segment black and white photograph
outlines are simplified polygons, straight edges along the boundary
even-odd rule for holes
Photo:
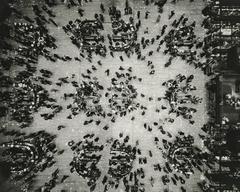
[[[0,0],[0,192],[240,192],[240,0]]]

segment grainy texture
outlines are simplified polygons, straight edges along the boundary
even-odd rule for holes
[[[143,126],[146,121],[149,124],[163,119],[169,117],[167,111],[156,112],[154,111],[162,105],[168,105],[165,101],[158,102],[156,98],[164,96],[165,89],[162,85],[163,82],[173,78],[180,73],[187,76],[194,74],[193,84],[198,88],[193,94],[203,98],[202,104],[197,105],[197,111],[192,118],[196,121],[194,125],[189,124],[189,122],[181,117],[170,116],[175,119],[175,123],[164,123],[163,128],[174,136],[180,131],[193,135],[195,139],[195,145],[201,148],[202,144],[197,134],[202,133],[201,128],[208,119],[206,105],[207,105],[206,96],[205,85],[209,78],[200,70],[195,68],[178,57],[174,58],[171,66],[165,68],[164,65],[167,61],[170,55],[164,55],[162,50],[159,52],[154,51],[153,55],[147,58],[152,61],[155,67],[156,75],[149,75],[149,69],[146,61],[137,60],[136,54],[127,59],[126,55],[119,52],[114,53],[115,57],[111,57],[108,52],[105,58],[93,54],[93,59],[91,63],[84,59],[80,62],[74,60],[66,62],[58,60],[54,63],[40,56],[37,65],[37,69],[47,69],[54,73],[50,79],[54,84],[43,87],[49,91],[54,88],[61,90],[56,93],[50,93],[63,108],[62,112],[58,114],[52,120],[44,120],[40,115],[45,111],[41,108],[34,116],[34,122],[29,126],[23,130],[28,133],[43,130],[57,135],[56,142],[57,148],[66,150],[63,155],[57,156],[57,163],[52,167],[38,174],[37,180],[34,186],[37,187],[43,185],[51,175],[52,171],[56,168],[60,169],[60,175],[70,175],[65,182],[56,186],[52,191],[60,192],[61,189],[65,189],[70,192],[84,192],[89,190],[85,180],[76,173],[69,173],[70,168],[69,164],[73,157],[73,153],[67,144],[71,140],[80,141],[86,133],[95,133],[100,139],[100,143],[105,144],[106,139],[112,138],[118,138],[119,133],[123,133],[130,136],[130,143],[134,144],[138,140],[143,156],[148,156],[148,150],[152,151],[154,155],[149,160],[146,165],[140,165],[134,161],[134,168],[143,167],[146,176],[144,180],[146,192],[162,192],[166,187],[171,191],[176,192],[181,191],[179,186],[174,185],[171,183],[164,186],[161,180],[162,173],[153,171],[153,164],[158,163],[163,166],[166,160],[162,158],[161,153],[154,144],[154,137],[157,136],[161,139],[166,137],[156,129],[149,133]],[[70,84],[65,84],[58,88],[55,84],[60,77],[71,77],[72,73],[76,75],[75,80],[80,83],[82,79],[81,73],[83,73],[94,64],[98,70],[92,75],[97,77],[101,85],[105,87],[109,87],[111,82],[110,79],[120,66],[125,68],[132,67],[133,71],[132,74],[142,78],[142,82],[133,81],[133,84],[139,94],[142,93],[147,97],[153,97],[152,102],[137,96],[137,101],[148,108],[144,116],[141,115],[141,111],[137,110],[124,117],[118,117],[115,123],[102,121],[109,125],[110,128],[106,131],[101,128],[104,123],[99,126],[92,124],[83,126],[83,122],[87,119],[85,114],[81,113],[71,119],[66,118],[71,112],[65,107],[72,102],[72,99],[64,100],[63,97],[64,93],[73,93],[77,90]],[[159,34],[163,25],[168,24],[184,13],[189,19],[190,23],[196,20],[196,26],[195,30],[196,36],[202,40],[205,32],[201,25],[203,18],[201,12],[206,3],[201,0],[197,0],[191,3],[187,0],[182,0],[174,4],[167,2],[163,9],[160,22],[156,23],[157,15],[157,7],[152,5],[147,6],[140,0],[129,0],[129,4],[133,9],[133,17],[136,18],[137,11],[141,10],[141,15],[142,25],[138,33],[138,41],[140,42],[142,36],[152,38]],[[79,56],[79,49],[72,44],[69,38],[64,32],[61,27],[67,24],[69,20],[74,20],[79,17],[77,7],[67,8],[65,4],[61,4],[52,8],[56,16],[55,21],[60,27],[49,24],[47,26],[50,31],[50,34],[56,38],[57,49],[50,52],[62,55],[67,55],[73,58]],[[84,16],[80,19],[93,19],[95,13],[100,13],[100,3],[103,3],[106,8],[113,5],[122,11],[125,5],[125,1],[119,0],[94,0],[88,3],[83,2]],[[201,191],[196,184],[200,179],[201,173],[195,169],[195,174],[191,175],[190,179],[186,180],[185,188],[189,192],[196,192]],[[107,171],[109,155],[109,146],[103,150],[103,157],[98,165],[103,172],[99,180],[100,182]],[[31,7],[33,1],[25,0],[19,6],[23,13],[30,17],[34,16]],[[111,32],[111,25],[109,16],[107,12],[103,14],[105,18],[103,35],[107,41],[107,34]],[[156,50],[157,45],[156,43],[141,51],[143,55],[147,54],[150,50]],[[111,189],[108,191],[125,191],[122,182],[120,182],[119,190]],[[168,15],[173,9],[176,13],[171,20],[168,20]],[[103,185],[97,184],[95,191],[99,192],[103,190]],[[144,13],[148,9],[150,13],[148,19],[144,19]],[[151,187],[150,180],[151,175],[155,178],[155,184]],[[61,124],[67,127],[58,132],[57,126]],[[17,73],[18,69],[15,68],[9,73],[13,76]],[[110,76],[106,78],[105,70],[110,69]],[[5,125],[10,126],[11,122],[5,119]],[[144,35],[145,28],[148,27],[149,33]],[[96,64],[99,59],[102,63],[101,67]],[[119,60],[119,55],[123,55],[124,61]],[[135,120],[131,121],[131,116],[135,116]],[[130,16],[122,16],[126,20]],[[103,107],[108,103],[102,102]],[[35,1],[38,5],[42,2]]]

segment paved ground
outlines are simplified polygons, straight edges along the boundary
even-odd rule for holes
[[[71,176],[62,184],[57,186],[53,191],[59,192],[61,188],[71,192],[82,192],[89,191],[85,181],[75,173],[70,173],[68,164],[72,159],[72,152],[67,145],[69,140],[80,141],[85,133],[91,132],[99,136],[102,143],[107,139],[112,137],[117,138],[120,132],[130,136],[130,141],[134,144],[138,139],[144,156],[148,156],[147,153],[150,148],[155,155],[150,160],[148,164],[143,167],[146,173],[146,179],[145,183],[147,192],[161,192],[166,188],[174,192],[180,191],[179,187],[173,185],[163,186],[160,178],[162,173],[153,172],[153,168],[152,164],[157,162],[163,165],[165,161],[157,148],[153,145],[153,136],[163,137],[158,130],[154,130],[150,133],[142,127],[145,122],[150,123],[161,120],[169,115],[165,112],[156,113],[155,110],[162,104],[155,99],[164,95],[165,88],[161,86],[163,82],[174,77],[180,73],[186,75],[194,74],[195,78],[193,83],[198,89],[193,93],[203,98],[203,103],[197,106],[198,111],[194,116],[195,124],[191,125],[185,120],[180,117],[176,118],[173,124],[168,123],[164,124],[164,128],[174,135],[180,130],[195,136],[196,140],[196,145],[201,146],[198,136],[201,132],[200,127],[207,121],[206,106],[205,84],[209,78],[203,74],[202,71],[195,69],[187,64],[182,60],[178,58],[174,58],[174,62],[170,67],[166,68],[164,66],[169,57],[161,52],[157,53],[156,50],[151,58],[155,67],[156,73],[153,77],[148,75],[149,71],[146,62],[137,60],[135,55],[128,59],[123,53],[124,63],[118,57],[121,53],[116,53],[113,59],[109,54],[105,59],[98,56],[93,56],[93,63],[98,69],[95,75],[104,87],[110,86],[110,78],[106,78],[104,71],[109,68],[112,75],[120,66],[133,68],[133,74],[143,78],[143,82],[134,82],[133,85],[137,88],[138,94],[142,93],[149,97],[155,98],[154,100],[150,102],[145,99],[137,98],[143,105],[148,107],[145,117],[141,115],[141,111],[136,111],[125,117],[118,118],[115,123],[107,122],[110,126],[109,131],[104,131],[99,127],[92,124],[88,126],[83,126],[83,122],[86,118],[84,114],[80,114],[72,119],[66,119],[70,112],[65,106],[73,101],[63,99],[63,93],[74,93],[75,89],[70,85],[63,85],[58,93],[52,95],[65,109],[52,120],[44,120],[39,116],[45,110],[41,110],[34,115],[34,122],[30,127],[25,129],[26,133],[44,129],[48,132],[53,133],[57,135],[57,146],[61,149],[67,150],[63,155],[57,157],[57,163],[55,167],[60,167],[60,174],[66,174]],[[183,12],[188,17],[190,22],[196,21],[196,34],[199,38],[203,38],[204,30],[200,26],[202,19],[201,11],[204,6],[204,2],[200,0],[191,3],[187,0],[180,1],[175,5],[167,3],[162,14],[160,23],[156,23],[157,15],[157,8],[153,6],[145,7],[141,0],[130,0],[129,3],[134,10],[134,17],[136,18],[137,10],[150,10],[150,15],[148,20],[143,19],[144,15],[142,12],[142,26],[139,32],[139,40],[147,26],[150,32],[145,36],[155,37],[160,31],[163,24],[168,24],[168,15],[171,10],[175,10],[176,14],[173,18],[179,17]],[[47,69],[52,71],[54,75],[51,79],[53,86],[44,86],[48,90],[54,88],[58,88],[55,83],[59,77],[71,77],[72,73],[76,75],[75,81],[81,82],[82,79],[80,74],[86,71],[92,64],[84,60],[80,62],[73,61],[67,62],[58,61],[55,63],[48,61],[44,58],[40,56],[38,64],[38,69]],[[57,40],[57,44],[58,48],[54,51],[61,55],[68,55],[71,57],[75,57],[79,55],[79,51],[69,40],[69,38],[59,26],[59,28],[49,25],[50,32]],[[100,12],[99,5],[101,1],[106,7],[112,4],[123,10],[125,0],[93,0],[93,3],[84,3],[83,8],[86,11],[83,18],[94,19],[94,12]],[[53,9],[57,16],[55,20],[60,26],[66,25],[69,20],[74,20],[79,17],[76,8],[67,9],[64,5],[59,5]],[[197,192],[201,190],[196,186],[201,174],[196,170],[194,175],[187,181],[185,186],[188,192]],[[40,174],[37,181],[36,186],[40,186],[46,181],[54,167]],[[106,169],[109,151],[104,149],[104,160],[100,162],[100,166],[105,173]],[[111,29],[109,16],[105,13],[105,17],[106,21],[104,25],[105,30],[110,31]],[[31,15],[31,8],[26,0],[23,8],[27,14]],[[143,54],[156,49],[156,44],[144,49]],[[149,179],[152,174],[156,179],[153,188],[150,184]],[[57,130],[57,126],[61,124],[66,125],[67,128],[60,131]],[[104,66],[100,67],[95,64],[100,58]],[[103,191],[103,186],[99,184],[96,189],[97,192]],[[135,116],[135,121],[130,120],[132,116]],[[134,168],[140,166],[136,162]],[[13,76],[16,71],[12,71]],[[123,188],[120,184],[120,189]]]

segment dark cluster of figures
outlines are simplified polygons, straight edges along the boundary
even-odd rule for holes
[[[108,8],[112,26],[112,34],[106,34],[109,41],[109,50],[105,45],[104,31],[105,20],[104,16],[107,9],[104,5],[100,4],[100,14],[94,14],[94,20],[81,20],[85,13],[82,3],[91,3],[91,1],[73,0],[64,1],[69,9],[79,6],[78,11],[80,18],[70,22],[61,28],[70,38],[71,42],[80,50],[79,56],[73,58],[67,55],[53,54],[51,50],[57,50],[57,41],[49,32],[47,25],[58,27],[57,18],[53,10],[58,3],[54,0],[46,0],[44,6],[33,5],[34,20],[24,15],[13,6],[11,9],[16,21],[13,26],[4,23],[0,26],[10,33],[1,34],[0,44],[2,55],[9,55],[0,57],[1,67],[5,72],[16,67],[22,69],[15,78],[0,72],[0,83],[4,90],[0,94],[2,103],[0,114],[2,118],[10,113],[10,118],[18,123],[21,128],[28,127],[33,121],[33,114],[43,107],[48,111],[39,115],[46,120],[51,120],[64,109],[57,100],[50,97],[50,93],[57,93],[64,84],[70,84],[76,89],[76,93],[63,93],[64,100],[73,99],[72,103],[66,106],[72,113],[65,118],[72,119],[82,112],[86,115],[88,120],[83,121],[84,126],[94,123],[105,131],[109,129],[119,116],[123,117],[138,109],[142,117],[148,112],[147,107],[138,102],[138,96],[150,102],[154,100],[160,102],[167,99],[169,106],[164,103],[156,112],[170,108],[169,114],[173,113],[186,119],[194,125],[193,115],[198,110],[188,106],[201,103],[202,99],[192,94],[197,88],[191,84],[195,75],[187,76],[180,74],[174,79],[162,83],[167,89],[164,97],[152,98],[141,93],[132,85],[133,81],[140,83],[145,79],[135,76],[132,67],[125,68],[121,65],[116,73],[107,68],[105,72],[106,78],[111,78],[111,86],[107,88],[103,87],[96,77],[96,71],[104,65],[104,59],[109,55],[113,58],[118,59],[113,52],[120,51],[127,55],[118,56],[122,63],[132,56],[136,55],[138,60],[146,63],[149,75],[155,75],[156,71],[154,63],[151,59],[152,55],[161,51],[170,57],[164,67],[169,67],[173,62],[175,57],[180,57],[196,68],[201,68],[208,76],[209,63],[199,61],[204,57],[210,58],[210,48],[205,46],[203,41],[198,40],[194,32],[195,22],[188,24],[188,19],[184,14],[173,20],[171,25],[163,25],[159,34],[149,40],[145,34],[151,34],[148,28],[145,29],[143,37],[139,37],[139,31],[143,21],[147,21],[152,14],[148,11],[137,11],[137,21],[131,16],[127,22],[122,19],[122,11],[113,6]],[[137,140],[135,147],[128,144],[129,136],[123,137],[121,133],[118,140],[111,139],[106,143],[111,146],[108,175],[104,176],[102,182],[105,187],[104,192],[112,188],[118,188],[121,179],[124,184],[126,192],[145,192],[145,172],[143,168],[133,168],[133,162],[138,158],[139,164],[147,164],[154,153],[149,149],[149,157],[143,156]],[[154,171],[159,172],[163,170],[164,174],[161,178],[164,185],[170,184],[171,180],[174,185],[185,185],[185,180],[181,174],[189,178],[188,172],[193,173],[193,167],[200,169],[206,159],[207,154],[202,154],[200,150],[193,147],[192,142],[185,141],[193,136],[184,136],[184,140],[177,136],[176,142],[172,143],[165,140],[161,141],[165,149],[159,148],[159,138],[155,136],[155,143],[166,159],[171,159],[162,167],[158,164],[154,164]],[[82,141],[76,142],[72,141],[68,142],[74,157],[70,164],[70,173],[75,171],[84,178],[86,178],[91,191],[95,190],[101,172],[97,165],[102,157],[104,146],[98,143],[99,138],[92,134],[87,134]],[[65,150],[58,150],[54,141],[55,137],[41,131],[29,135],[26,139],[35,140],[32,144],[37,150],[39,158],[35,159],[32,163],[34,167],[27,174],[28,176],[23,179],[26,184],[22,188],[26,188],[33,184],[36,173],[56,164],[53,156],[62,154]],[[59,60],[66,63],[74,60],[79,63],[86,59],[90,65],[86,72],[81,74],[82,83],[78,83],[74,74],[70,77],[60,77],[54,85],[50,79],[54,73],[47,69],[40,69],[36,67],[40,55],[48,60],[55,63]],[[50,191],[59,183],[63,183],[70,175],[61,175],[61,170],[57,169],[51,174],[51,179],[36,191]],[[160,22],[166,0],[145,0],[145,6],[154,4],[159,8],[156,23]],[[150,132],[156,127],[164,136],[167,132],[169,139],[173,137],[170,132],[166,131],[161,124],[155,121],[153,127],[145,123],[144,128]],[[22,132],[14,132],[1,129],[1,134],[17,137],[23,136]],[[124,15],[133,15],[133,9],[126,0]],[[157,49],[149,51],[145,56],[142,51],[157,44]],[[93,54],[99,55],[102,59],[95,64],[93,60]],[[174,18],[175,14],[174,10],[169,13],[168,23]],[[148,181],[152,186],[156,183],[156,179],[152,176]],[[100,104],[102,99],[107,100],[107,109]],[[165,118],[164,123],[173,123],[175,119]],[[12,148],[21,144],[20,139],[9,147]],[[56,127],[59,131],[67,127],[61,124]],[[190,48],[181,52],[180,46],[186,46]],[[48,91],[44,86],[58,86]],[[186,191],[185,186],[180,186],[181,191]],[[180,148],[185,148],[178,151],[173,155],[171,154]],[[134,121],[136,117],[132,116],[130,120]],[[12,45],[8,40],[16,42]],[[12,162],[17,161],[13,157]]]
[[[129,136],[123,137],[122,132],[119,136],[119,139],[115,139],[111,138],[107,141],[107,145],[99,145],[99,137],[96,137],[95,134],[87,134],[82,137],[85,139],[78,142],[71,141],[67,144],[71,147],[71,149],[74,153],[74,157],[70,164],[71,168],[71,172],[75,171],[84,178],[88,180],[87,184],[90,188],[91,191],[94,191],[97,185],[97,181],[100,177],[102,175],[102,171],[98,168],[99,160],[105,156],[110,156],[108,164],[109,167],[106,175],[103,176],[102,183],[105,187],[104,186],[104,191],[108,191],[109,188],[118,188],[120,180],[125,179],[132,170],[132,166],[138,148],[132,146],[128,144]],[[110,154],[103,155],[105,148],[109,146],[110,144]],[[128,192],[131,185],[125,180],[125,186]],[[130,182],[132,180],[132,172]],[[119,140],[122,138],[123,142]]]
[[[194,174],[194,167],[198,169],[201,172],[203,172],[202,165],[204,164],[211,168],[214,163],[211,158],[213,157],[208,154],[208,153],[202,151],[202,150],[195,146],[193,146],[194,142],[194,137],[190,135],[186,135],[182,132],[177,133],[179,134],[176,138],[173,143],[166,141],[168,140],[163,140],[164,146],[164,148],[169,150],[168,153],[168,158],[170,163],[174,165],[173,167],[177,170],[183,174],[188,178],[189,178],[191,174]]]
[[[101,175],[101,171],[98,169],[97,164],[98,164],[100,160],[102,155],[100,154],[101,155],[97,154],[100,153],[104,148],[104,146],[98,144],[99,139],[98,137],[94,137],[94,134],[88,134],[83,137],[85,139],[82,141],[80,141],[76,143],[74,141],[70,141],[68,144],[71,148],[71,150],[75,152],[74,157],[70,164],[71,167],[70,172],[74,172],[75,171],[81,176],[86,179],[88,179],[87,183],[90,188],[91,192],[95,189],[96,185],[96,181],[98,180]]]
[[[6,128],[2,128],[1,133],[5,136],[16,136],[16,139],[12,141],[2,143],[0,146],[1,152],[1,161],[4,160],[4,166],[6,166],[4,175],[4,179],[8,179],[11,178],[12,180],[19,181],[22,183],[20,187],[22,191],[28,191],[31,187],[37,177],[37,173],[42,172],[56,164],[56,155],[61,155],[65,150],[59,150],[56,145],[55,142],[56,135],[50,134],[44,131],[40,131],[28,134],[18,131],[13,130],[11,131],[7,131]],[[60,170],[56,169],[52,175],[53,178],[42,187],[34,191],[41,191],[43,190],[48,191],[56,186],[56,180],[60,178],[58,174]],[[66,179],[66,175],[62,175],[62,182]]]
[[[195,104],[201,103],[202,99],[202,98],[189,94],[190,90],[191,91],[197,90],[195,86],[191,85],[192,80],[194,79],[194,75],[191,75],[188,77],[180,74],[176,76],[176,79],[172,79],[165,82],[162,84],[168,88],[165,95],[167,100],[168,100],[171,107],[171,109],[168,113],[176,113],[176,117],[181,115],[184,119],[188,119],[191,124],[194,124],[194,121],[192,120],[193,114],[197,112],[198,111],[194,108],[185,106],[182,106],[182,104]],[[184,82],[185,81],[185,85],[182,85]]]

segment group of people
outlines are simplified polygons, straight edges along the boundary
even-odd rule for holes
[[[102,14],[101,13],[99,17],[97,13],[95,16],[95,20],[86,20],[82,21],[78,19],[77,19],[73,22],[74,21],[70,21],[67,25],[62,27],[65,33],[69,35],[72,42],[75,45],[84,53],[85,50],[90,56],[92,52],[93,52],[102,56],[105,57],[107,51],[106,46],[102,43],[104,43],[104,37],[102,36],[100,31],[104,29],[103,26],[104,18]]]
[[[175,79],[172,79],[167,81],[163,83],[163,86],[166,86],[167,88],[165,95],[167,100],[168,100],[171,107],[171,109],[169,113],[176,113],[177,116],[181,116],[186,119],[188,119],[191,124],[194,124],[194,121],[192,120],[193,114],[197,112],[198,111],[194,108],[186,106],[186,104],[195,104],[201,103],[202,99],[196,96],[190,94],[190,92],[196,90],[196,86],[191,85],[192,80],[194,79],[194,75],[190,75],[189,77],[184,76],[186,75],[178,74]]]
[[[68,144],[71,148],[71,149],[74,153],[74,157],[72,161],[70,162],[71,170],[69,171],[73,172],[76,170],[77,173],[84,178],[85,178],[89,181],[87,183],[90,188],[91,191],[95,191],[94,190],[96,186],[96,182],[99,178],[101,176],[101,172],[97,165],[99,162],[102,156],[103,155],[99,154],[104,148],[104,146],[103,145],[99,145],[98,142],[99,138],[97,136],[96,138],[94,134],[87,134],[83,136],[84,140],[76,143],[73,141],[74,142],[69,142]]]
[[[36,177],[38,172],[42,172],[46,169],[53,166],[56,162],[55,155],[58,155],[62,154],[62,151],[57,149],[55,142],[56,135],[50,134],[44,131],[40,131],[29,134],[20,134],[21,137],[9,142],[2,143],[0,146],[1,150],[1,156],[6,164],[10,168],[6,171],[12,172],[9,176],[10,178],[18,181],[22,181],[21,190],[26,191],[30,189]],[[10,135],[10,132],[2,130],[3,135]],[[5,180],[10,179],[8,178],[4,178]]]
[[[148,97],[133,86],[134,82],[141,83],[144,79],[135,75],[132,67],[125,68],[121,65],[114,74],[109,68],[104,71],[106,79],[111,79],[110,87],[103,87],[96,77],[96,71],[104,65],[104,59],[109,55],[116,60],[114,51],[120,51],[124,53],[118,57],[122,63],[135,54],[138,60],[145,62],[148,69],[148,75],[154,76],[156,72],[154,62],[151,57],[161,51],[165,54],[169,54],[169,58],[165,68],[171,65],[175,57],[179,56],[197,68],[205,69],[208,64],[200,63],[198,51],[205,44],[196,38],[194,32],[195,22],[188,24],[188,19],[184,14],[173,20],[171,25],[163,25],[160,32],[156,37],[148,38],[150,31],[146,28],[141,38],[139,32],[143,17],[147,22],[152,13],[148,11],[138,11],[136,22],[132,15],[127,22],[122,17],[121,10],[114,6],[108,8],[108,12],[111,19],[112,33],[107,35],[110,47],[105,46],[104,31],[105,20],[104,15],[107,8],[100,3],[100,14],[94,14],[94,20],[80,20],[70,21],[61,29],[69,36],[71,41],[79,50],[79,55],[73,58],[67,55],[53,54],[52,50],[57,48],[57,41],[49,32],[47,25],[60,26],[55,20],[56,16],[53,10],[49,5],[55,6],[57,2],[51,3],[48,0],[46,5],[41,6],[33,5],[34,20],[24,15],[16,9],[12,8],[14,15],[22,21],[16,21],[13,26],[6,25],[13,32],[3,38],[1,45],[6,53],[14,51],[17,56],[1,57],[1,66],[5,71],[15,66],[25,68],[14,78],[1,74],[1,79],[5,80],[6,91],[2,95],[10,94],[3,99],[9,106],[9,112],[12,119],[20,123],[20,127],[28,127],[34,121],[33,114],[43,107],[52,110],[39,115],[46,120],[51,120],[64,109],[56,100],[50,97],[51,93],[57,93],[64,84],[70,84],[76,89],[76,93],[64,93],[63,98],[66,101],[71,99],[72,103],[66,106],[72,113],[65,118],[72,119],[80,113],[85,113],[87,120],[83,121],[83,127],[94,122],[105,131],[109,129],[111,123],[115,123],[116,119],[128,115],[138,109],[143,117],[149,109],[138,101],[139,97],[148,102],[157,101],[161,107],[156,109],[157,113],[164,110],[169,110],[169,114],[173,113],[186,119],[194,125],[193,114],[198,111],[190,106],[201,103],[202,99],[192,94],[197,88],[192,85],[193,75],[187,76],[180,74],[174,79],[168,80],[162,84],[167,88],[165,96],[156,98]],[[134,161],[143,166],[149,163],[154,155],[152,151],[148,150],[148,156],[144,156],[139,144],[142,141],[137,141],[135,147],[128,143],[129,139],[128,135],[124,137],[121,133],[118,139],[113,139],[107,143],[111,145],[109,162],[107,175],[103,177],[102,183],[106,192],[110,188],[118,188],[121,179],[124,184],[126,192],[145,191],[146,181],[152,186],[158,181],[154,176],[147,178],[143,167],[134,168]],[[184,176],[189,179],[189,172],[193,173],[193,166],[200,170],[204,160],[201,156],[201,151],[193,147],[193,136],[186,136],[182,133],[183,138],[177,136],[173,144],[163,139],[160,144],[158,136],[154,137],[157,148],[161,151],[163,157],[167,161],[162,165],[154,163],[154,171],[161,173],[161,179],[164,186],[171,182],[175,185],[179,184],[182,191],[186,191],[184,186],[185,182]],[[80,142],[69,141],[68,144],[73,153],[73,159],[70,163],[70,173],[75,171],[81,176],[86,179],[91,191],[94,191],[101,174],[98,164],[104,151],[104,146],[99,144],[99,138],[94,134],[86,134]],[[76,60],[80,64],[84,59],[91,65],[87,70],[81,74],[82,82],[77,82],[73,73],[71,77],[61,77],[54,85],[50,79],[55,74],[50,70],[36,67],[39,55],[56,64],[58,60],[65,62]],[[44,132],[36,132],[27,136],[38,140],[32,144],[41,151],[41,160],[35,160],[34,172],[42,171],[56,163],[53,156],[62,154],[64,150],[58,150],[54,142],[55,136],[51,136]],[[63,183],[70,175],[61,176],[61,171],[57,168],[52,174],[50,180],[37,190],[50,191],[58,184]],[[174,137],[163,125],[174,122],[173,118],[164,118],[162,126],[159,122],[154,122],[153,126],[145,123],[143,127],[150,133],[156,128],[165,138],[165,134],[169,139]],[[80,17],[83,17],[85,12],[82,8],[82,1],[66,1],[68,8],[80,6],[78,10]],[[165,1],[160,0],[155,2],[159,9],[156,23],[160,22]],[[124,15],[131,15],[133,10],[127,2],[124,11]],[[149,48],[157,43],[157,50],[150,50],[145,56],[142,51]],[[9,132],[4,129],[0,132],[14,136],[21,136],[21,133]],[[25,179],[30,185],[36,174],[29,174]],[[168,18],[170,22],[175,16],[175,11],[171,11]],[[189,46],[189,50],[181,52],[178,47]],[[101,59],[94,63],[93,54],[99,55]],[[170,150],[177,150],[187,144],[187,149],[180,150],[175,153]],[[15,41],[19,46],[9,44],[8,39]],[[58,87],[50,90],[43,88],[50,85]],[[67,126],[59,125],[57,129],[59,132]],[[145,0],[146,6],[154,2]],[[106,101],[107,105],[102,105],[102,100]],[[131,116],[131,121],[135,121],[135,116]],[[167,100],[168,105],[160,103]],[[200,56],[206,56],[206,52]],[[191,155],[191,159],[185,157]],[[36,75],[37,69],[40,73]],[[109,123],[103,125],[104,121]],[[20,143],[17,139],[16,143]]]
[[[239,108],[240,106],[240,98],[234,96],[229,94],[228,93],[225,97],[225,100],[226,104],[230,105],[236,108]]]

